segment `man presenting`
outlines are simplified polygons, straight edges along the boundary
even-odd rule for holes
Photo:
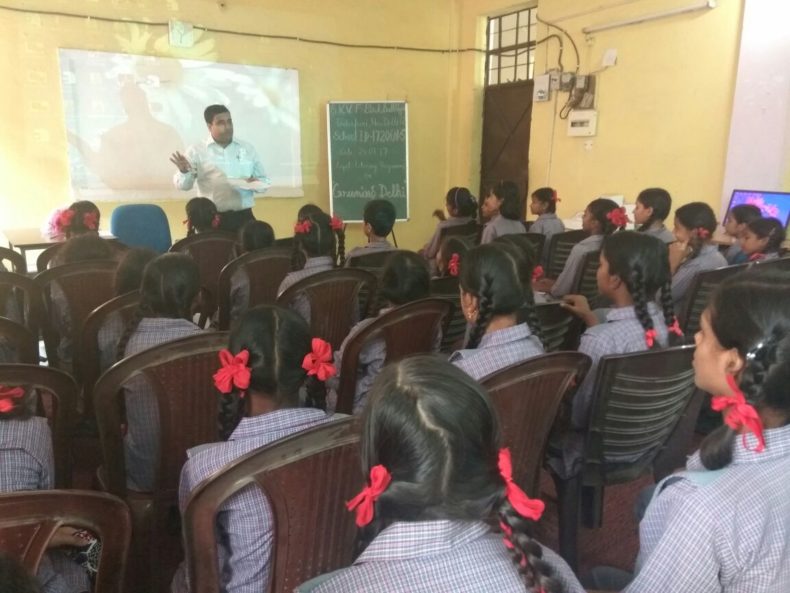
[[[211,105],[204,110],[204,116],[210,135],[204,142],[189,147],[184,155],[178,152],[171,155],[170,160],[179,169],[174,176],[175,187],[182,190],[191,190],[196,180],[200,194],[212,199],[220,213],[221,229],[235,232],[246,222],[254,219],[251,208],[254,204],[254,193],[261,193],[270,185],[256,151],[251,144],[233,138],[233,124],[229,110],[223,105]]]

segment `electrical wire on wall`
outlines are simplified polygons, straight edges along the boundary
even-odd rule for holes
[[[576,61],[576,65],[575,72],[578,73],[580,69],[580,55],[576,44],[572,36],[563,28],[555,24],[540,18],[539,14],[536,14],[536,20],[541,23],[549,27],[559,30],[562,34],[566,36],[571,43],[574,50]],[[562,66],[560,69],[562,70]]]

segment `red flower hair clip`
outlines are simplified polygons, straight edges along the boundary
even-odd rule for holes
[[[560,202],[561,200],[558,196],[557,191],[555,190],[553,190],[551,200],[553,202]]]
[[[312,227],[312,223],[308,219],[301,222],[297,222],[294,226],[294,234],[305,234],[309,233]]]
[[[763,253],[753,253],[753,254],[749,256],[748,261],[752,262],[755,261],[759,261],[765,258],[765,254]]]
[[[674,334],[682,338],[684,334],[679,325],[677,317],[673,317],[673,323],[667,327],[669,332]]]
[[[742,435],[744,448],[757,452],[762,452],[765,448],[765,443],[762,421],[754,406],[748,403],[745,396],[736,383],[733,375],[727,375],[727,382],[733,395],[718,395],[713,397],[711,401],[711,408],[715,411],[724,413],[724,422],[735,431],[744,427],[748,430]],[[757,445],[754,449],[750,449],[747,444],[747,432],[752,432],[757,440]]]
[[[448,272],[451,276],[455,277],[459,275],[460,269],[460,255],[457,253],[453,253],[450,258],[447,266]]]
[[[505,483],[505,490],[506,498],[517,513],[523,517],[535,521],[539,520],[545,508],[545,505],[542,500],[529,498],[523,490],[513,481],[512,474],[512,462],[510,452],[508,448],[503,448],[499,450],[498,461],[498,466],[501,476]]]
[[[350,511],[356,510],[356,526],[362,527],[368,524],[372,521],[374,514],[374,507],[375,503],[391,482],[391,476],[388,470],[381,464],[371,467],[369,477],[370,485],[364,487],[360,493],[346,503],[346,508]]]
[[[98,213],[90,211],[83,214],[82,220],[85,227],[90,230],[98,230]]]
[[[698,227],[695,231],[697,235],[698,236],[702,239],[707,239],[709,238],[711,234],[709,230],[705,228],[701,227]]]
[[[324,381],[336,375],[336,368],[332,362],[333,354],[331,345],[327,342],[319,338],[312,338],[312,351],[304,356],[302,367],[308,376],[315,375],[320,381]]]
[[[211,225],[212,228],[215,229],[219,228],[221,221],[219,213],[215,213],[212,218]]]
[[[623,227],[627,225],[630,221],[627,215],[626,211],[624,207],[619,207],[610,211],[606,214],[606,218],[613,224],[617,227]]]
[[[74,210],[70,209],[65,209],[59,213],[55,223],[57,228],[64,231],[70,227],[72,223],[73,219],[76,214]]]
[[[645,331],[644,336],[645,334],[645,341],[648,347],[648,348],[652,348],[654,344],[657,337],[657,333],[655,329],[650,329]]]
[[[0,413],[6,413],[11,411],[14,407],[13,400],[21,398],[25,395],[25,390],[20,387],[8,387],[0,385]]]
[[[335,231],[343,230],[344,226],[344,221],[340,217],[333,215],[330,220],[330,228]]]
[[[244,349],[234,356],[228,349],[224,349],[219,352],[219,356],[221,367],[217,370],[213,376],[215,386],[222,393],[226,394],[231,392],[235,388],[242,390],[241,396],[244,397],[243,391],[250,387],[251,370],[248,366],[249,356],[249,351]]]
[[[534,282],[540,280],[545,275],[544,268],[540,265],[536,265],[532,272],[532,281]]]

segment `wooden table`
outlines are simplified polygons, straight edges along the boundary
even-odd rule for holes
[[[8,229],[2,231],[9,243],[11,248],[20,251],[24,256],[28,250],[42,250],[57,242],[42,234],[40,229],[36,228],[23,228],[21,229]]]

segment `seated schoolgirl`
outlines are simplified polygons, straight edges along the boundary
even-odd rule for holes
[[[624,208],[618,206],[614,201],[604,198],[598,198],[589,203],[583,214],[582,223],[583,230],[588,231],[591,235],[573,246],[562,271],[555,281],[543,280],[537,284],[538,290],[547,290],[554,298],[560,298],[570,293],[577,275],[587,253],[600,250],[604,237],[624,228],[628,221]]]
[[[119,360],[158,345],[201,332],[201,328],[191,322],[191,310],[199,288],[199,274],[197,264],[189,255],[175,253],[168,253],[157,257],[145,267],[140,290],[140,302],[118,343],[116,356]],[[124,390],[127,430],[124,440],[127,480],[127,486],[134,491],[150,491],[154,486],[159,454],[159,421],[157,400],[150,385],[145,377],[138,376],[133,378],[124,385]]]
[[[447,192],[445,202],[445,207],[449,217],[445,219],[440,220],[430,241],[420,250],[420,254],[424,256],[429,261],[434,259],[438,253],[441,234],[443,229],[468,224],[475,219],[477,212],[477,203],[475,198],[467,188],[463,187],[453,187]]]
[[[700,272],[727,266],[727,261],[712,241],[713,235],[717,225],[714,212],[706,203],[694,202],[678,208],[675,215],[674,232],[676,242],[669,246],[669,259],[672,276],[672,284],[671,289],[675,310],[681,313],[686,305],[689,289],[695,276]]]
[[[386,238],[392,233],[396,218],[396,210],[392,203],[384,199],[375,199],[369,201],[365,206],[363,213],[363,231],[367,239],[367,243],[352,249],[345,258],[345,265],[350,265],[350,261],[358,256],[376,252],[394,250],[395,248]]]
[[[560,201],[556,190],[550,187],[543,187],[534,191],[531,195],[530,208],[530,212],[538,216],[537,220],[530,226],[529,232],[534,233],[539,233],[545,235],[545,239],[543,253],[539,255],[544,266],[547,262],[548,252],[551,237],[555,234],[564,232],[565,228],[564,223],[557,217],[556,212],[557,202]]]
[[[51,239],[59,241],[66,240],[79,235],[92,233],[97,234],[99,230],[100,220],[100,211],[94,203],[86,200],[82,200],[72,203],[67,209],[58,209],[53,212],[46,226],[45,232]]]
[[[597,277],[598,293],[613,303],[605,317],[606,323],[600,323],[597,315],[591,310],[586,298],[580,295],[565,295],[563,306],[581,318],[588,326],[581,339],[578,351],[590,356],[593,364],[574,397],[572,409],[572,423],[575,430],[582,430],[587,427],[598,362],[603,356],[638,352],[667,345],[670,339],[669,332],[681,336],[668,288],[670,280],[667,248],[657,237],[644,233],[626,231],[607,236],[603,241]],[[652,300],[660,289],[662,296],[661,308]]]
[[[239,231],[239,241],[242,255],[251,252],[272,247],[275,239],[273,227],[266,222],[258,220],[250,220],[243,225]],[[250,291],[249,278],[245,269],[241,267],[230,277],[230,321],[235,322],[249,306],[249,297]]]
[[[217,210],[215,203],[211,200],[205,197],[194,197],[188,201],[185,208],[187,218],[183,221],[187,228],[187,236],[218,230],[221,224],[221,216]]]
[[[733,207],[729,210],[724,226],[725,234],[733,238],[734,242],[730,246],[724,254],[727,261],[730,265],[745,263],[749,260],[742,252],[740,242],[741,236],[747,224],[762,217],[762,212],[757,206],[750,204],[742,204]]]
[[[672,200],[668,191],[662,188],[649,188],[641,191],[637,197],[633,214],[635,223],[639,225],[638,231],[655,236],[667,244],[673,243],[675,238],[672,232],[666,228],[664,222],[669,215],[671,208]]]
[[[368,593],[384,591],[392,593],[478,593],[486,591],[501,593],[584,593],[581,586],[565,561],[531,537],[531,524],[540,518],[545,506],[541,500],[531,499],[513,482],[511,452],[503,447],[496,411],[480,385],[451,364],[429,356],[415,356],[387,366],[375,382],[363,420],[361,453],[367,486],[346,505],[355,512],[365,548],[350,567],[319,577],[297,589],[301,593]]]
[[[489,243],[499,236],[510,234],[525,234],[527,228],[523,225],[518,186],[514,182],[508,181],[503,181],[498,183],[490,190],[481,207],[482,217],[488,220],[483,230],[480,243],[485,244]]]
[[[715,292],[701,319],[701,330],[695,335],[696,347],[694,358],[695,384],[712,395],[712,409],[723,414],[724,425],[710,433],[687,462],[685,471],[669,476],[659,483],[640,526],[640,546],[636,576],[625,593],[648,593],[658,591],[736,593],[744,592],[779,593],[790,591],[790,391],[790,275],[766,270],[751,270],[725,280]]]
[[[214,376],[216,386],[222,394],[219,406],[220,435],[224,442],[199,446],[187,451],[188,458],[182,470],[179,489],[179,504],[183,514],[192,492],[199,484],[245,454],[277,440],[329,421],[333,418],[320,409],[302,407],[300,393],[306,389],[308,401],[317,406],[324,406],[324,385],[317,379],[333,376],[335,367],[331,364],[331,345],[311,336],[307,323],[296,312],[273,306],[256,306],[245,312],[231,334],[229,348],[220,354],[221,367]],[[220,589],[227,593],[269,590],[274,539],[274,520],[268,500],[256,486],[249,486],[225,501],[219,510],[216,524],[219,562]],[[183,563],[173,579],[171,591],[181,593],[190,591],[187,566]]]
[[[759,261],[775,259],[780,257],[782,246],[785,240],[785,228],[777,218],[760,218],[747,223],[740,237],[740,243],[742,251],[747,257],[749,261]]]
[[[472,377],[479,380],[503,368],[545,353],[540,337],[540,327],[531,299],[525,296],[525,290],[520,279],[521,255],[510,245],[493,243],[476,247],[467,253],[460,271],[461,307],[469,323],[473,324],[465,349],[453,353],[449,360]]]
[[[379,311],[379,315],[387,312],[398,306],[404,305],[430,296],[430,279],[425,260],[416,253],[405,251],[397,251],[390,256],[383,271],[379,294],[387,305]],[[384,365],[386,357],[386,347],[383,339],[377,338],[365,344],[359,356],[353,411],[355,414],[361,412],[372,384]],[[374,315],[363,320],[353,326],[334,357],[339,373],[342,367],[342,359],[349,341],[376,319]],[[339,375],[327,382],[332,391],[330,397],[333,409],[336,402],[336,391],[339,387]],[[441,342],[440,334],[435,345],[437,351]]]
[[[460,264],[471,247],[465,240],[459,237],[451,236],[445,238],[437,251],[435,259],[435,265],[437,277],[458,276],[460,269]]]

